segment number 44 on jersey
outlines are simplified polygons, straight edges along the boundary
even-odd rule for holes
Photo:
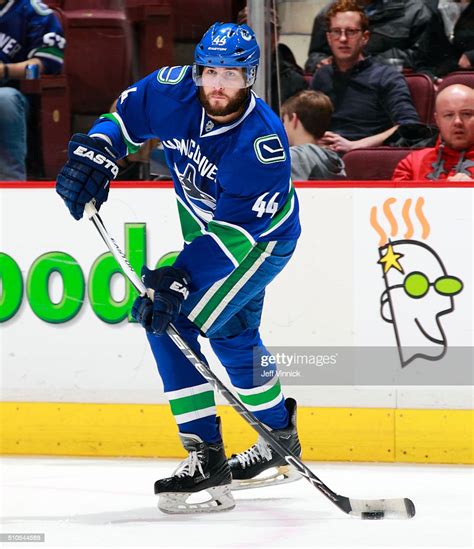
[[[266,198],[270,193],[266,192],[259,197],[255,202],[251,210],[257,212],[257,217],[260,218],[266,213],[271,215],[272,218],[277,212],[278,210],[278,202],[276,202],[277,196],[281,193],[277,192],[267,201]]]

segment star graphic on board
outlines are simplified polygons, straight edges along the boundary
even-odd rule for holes
[[[400,265],[398,260],[404,256],[404,254],[399,254],[394,252],[391,244],[389,244],[385,255],[377,262],[383,266],[384,271],[385,275],[392,267],[398,270],[402,273],[404,273],[403,267]]]

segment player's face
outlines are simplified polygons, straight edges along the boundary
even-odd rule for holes
[[[369,35],[368,31],[362,31],[360,14],[356,12],[347,11],[349,12],[340,12],[331,18],[329,30],[326,34],[328,43],[336,62],[345,63],[356,63],[361,57],[363,49],[368,40]]]
[[[461,93],[454,91],[448,91],[447,93],[439,96],[436,106],[436,120],[442,137],[446,144],[451,148],[455,150],[463,150],[474,146],[474,92],[465,92]]]
[[[226,116],[238,112],[243,106],[248,96],[248,90],[245,86],[245,79],[242,69],[236,68],[214,67],[204,67],[202,75],[202,86],[199,87],[199,94],[200,100],[208,115],[213,116]]]

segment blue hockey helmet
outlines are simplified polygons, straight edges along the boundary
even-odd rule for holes
[[[204,67],[221,67],[240,68],[244,69],[245,79],[245,87],[249,87],[254,83],[260,56],[260,51],[254,31],[245,24],[223,23],[219,22],[213,24],[204,35],[195,50],[195,61],[193,69],[193,76],[197,85],[202,85],[200,76]]]

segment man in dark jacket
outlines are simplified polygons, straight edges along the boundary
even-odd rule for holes
[[[360,8],[355,0],[337,0],[327,13],[327,37],[332,53],[332,64],[323,66],[316,71],[312,83],[312,88],[329,96],[334,106],[334,111],[331,121],[330,131],[325,133],[320,144],[342,154],[356,148],[379,146],[402,124],[419,123],[419,118],[412,102],[410,93],[403,75],[392,67],[378,63],[370,57],[364,57],[363,50],[369,39],[368,23],[366,15]]]
[[[423,36],[424,45],[422,47],[428,54],[417,67],[417,71],[426,73],[432,77],[442,77],[454,71],[474,69],[474,2],[465,0],[458,2],[453,2],[449,4],[435,2],[435,8],[431,7],[433,14],[433,19],[428,33]]]
[[[369,20],[370,37],[364,49],[364,54],[374,56],[377,60],[388,64],[399,62],[406,68],[417,68],[420,58],[425,60],[427,53],[422,49],[428,45],[424,37],[427,32],[433,14],[421,0],[357,0],[358,5],[363,9]],[[330,62],[331,51],[326,38],[326,14],[335,2],[331,2],[320,11],[314,21],[309,50],[309,57],[305,65],[305,71],[312,74],[320,64]]]

